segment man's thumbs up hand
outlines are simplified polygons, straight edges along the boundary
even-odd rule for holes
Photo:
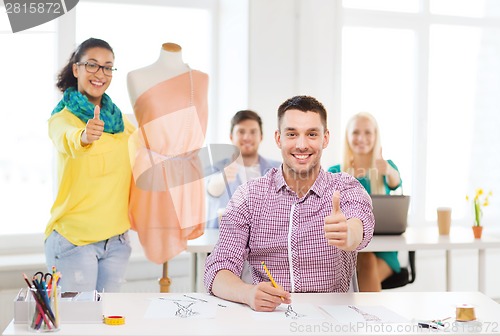
[[[100,138],[104,130],[104,121],[100,120],[100,109],[98,105],[96,105],[94,111],[94,118],[87,121],[86,127],[84,131],[81,136],[81,142],[83,146],[88,145],[92,143]]]
[[[330,245],[336,246],[340,248],[345,249],[350,246],[349,237],[349,230],[346,218],[344,214],[340,208],[340,191],[334,191],[332,198],[332,210],[330,215],[325,218],[325,223],[324,227],[325,233],[325,237]]]
[[[340,208],[340,193],[339,191],[335,191],[332,197],[332,210],[331,214],[332,216],[339,213],[343,214]]]

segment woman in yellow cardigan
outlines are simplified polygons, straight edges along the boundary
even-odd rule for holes
[[[62,273],[61,284],[63,291],[87,291],[94,290],[110,292],[119,291],[131,251],[128,235],[130,224],[128,214],[128,205],[131,171],[128,153],[128,138],[135,128],[122,114],[120,110],[105,92],[111,82],[114,69],[114,54],[110,45],[103,40],[91,38],[82,43],[72,54],[68,63],[58,75],[57,87],[63,92],[63,97],[54,110],[48,122],[49,134],[57,152],[58,187],[56,199],[51,210],[51,217],[45,231],[45,252],[48,269],[54,266]]]

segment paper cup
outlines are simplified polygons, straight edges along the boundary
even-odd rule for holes
[[[451,212],[453,210],[449,207],[441,207],[437,208],[437,221],[439,233],[441,235],[449,235],[451,223]]]

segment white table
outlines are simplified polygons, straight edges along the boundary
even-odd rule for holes
[[[374,236],[372,240],[369,244],[363,251],[367,252],[388,251],[446,250],[446,290],[450,291],[452,286],[451,267],[451,250],[474,249],[478,250],[478,291],[485,293],[486,285],[486,276],[485,253],[486,249],[496,248],[500,248],[500,238],[483,233],[482,239],[474,239],[471,228],[459,227],[452,227],[451,231],[449,236],[440,236],[436,227],[408,227],[407,231],[403,234],[398,236],[390,235],[391,236],[381,235]],[[207,229],[204,235],[194,240],[188,241],[187,251],[193,254],[191,266],[192,282],[191,287],[193,291],[204,292],[203,277],[205,261],[208,253],[212,251],[214,246],[218,239],[219,232],[218,229]]]
[[[292,293],[292,305],[296,308],[303,304],[316,306],[325,305],[334,305],[341,306],[354,305],[360,309],[373,306],[381,306],[394,312],[404,318],[406,322],[385,324],[361,322],[349,322],[334,318],[321,309],[314,315],[322,319],[308,320],[301,319],[293,320],[283,318],[273,321],[258,319],[253,311],[248,306],[224,302],[228,307],[215,307],[215,317],[195,319],[170,316],[161,318],[147,318],[145,314],[153,299],[161,297],[172,300],[183,293],[107,293],[103,295],[104,315],[120,315],[125,317],[126,323],[120,326],[112,326],[101,324],[61,324],[61,328],[55,335],[166,335],[327,335],[335,334],[348,335],[421,335],[426,333],[436,335],[464,334],[464,328],[476,328],[472,334],[500,335],[500,305],[481,293],[476,292],[382,292],[381,293],[303,294]],[[459,330],[454,323],[456,305],[464,303],[474,305],[476,316],[481,325],[468,323]],[[425,320],[442,319],[446,317],[451,317],[447,325],[448,331],[432,331],[418,329],[416,321]],[[26,324],[14,324],[12,321],[1,335],[35,335],[28,332]],[[191,292],[190,296],[212,300],[219,300],[204,294]],[[193,307],[199,309],[202,302]],[[316,332],[311,332],[311,328],[317,328]]]

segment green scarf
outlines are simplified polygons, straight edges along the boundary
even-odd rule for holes
[[[71,87],[66,89],[61,100],[51,113],[52,116],[65,108],[65,107],[76,116],[85,123],[90,119],[94,118],[94,106],[85,95],[77,91],[75,87]],[[124,131],[124,125],[121,111],[112,101],[110,97],[104,93],[101,100],[100,119],[104,121],[104,131],[112,134],[119,133]]]

